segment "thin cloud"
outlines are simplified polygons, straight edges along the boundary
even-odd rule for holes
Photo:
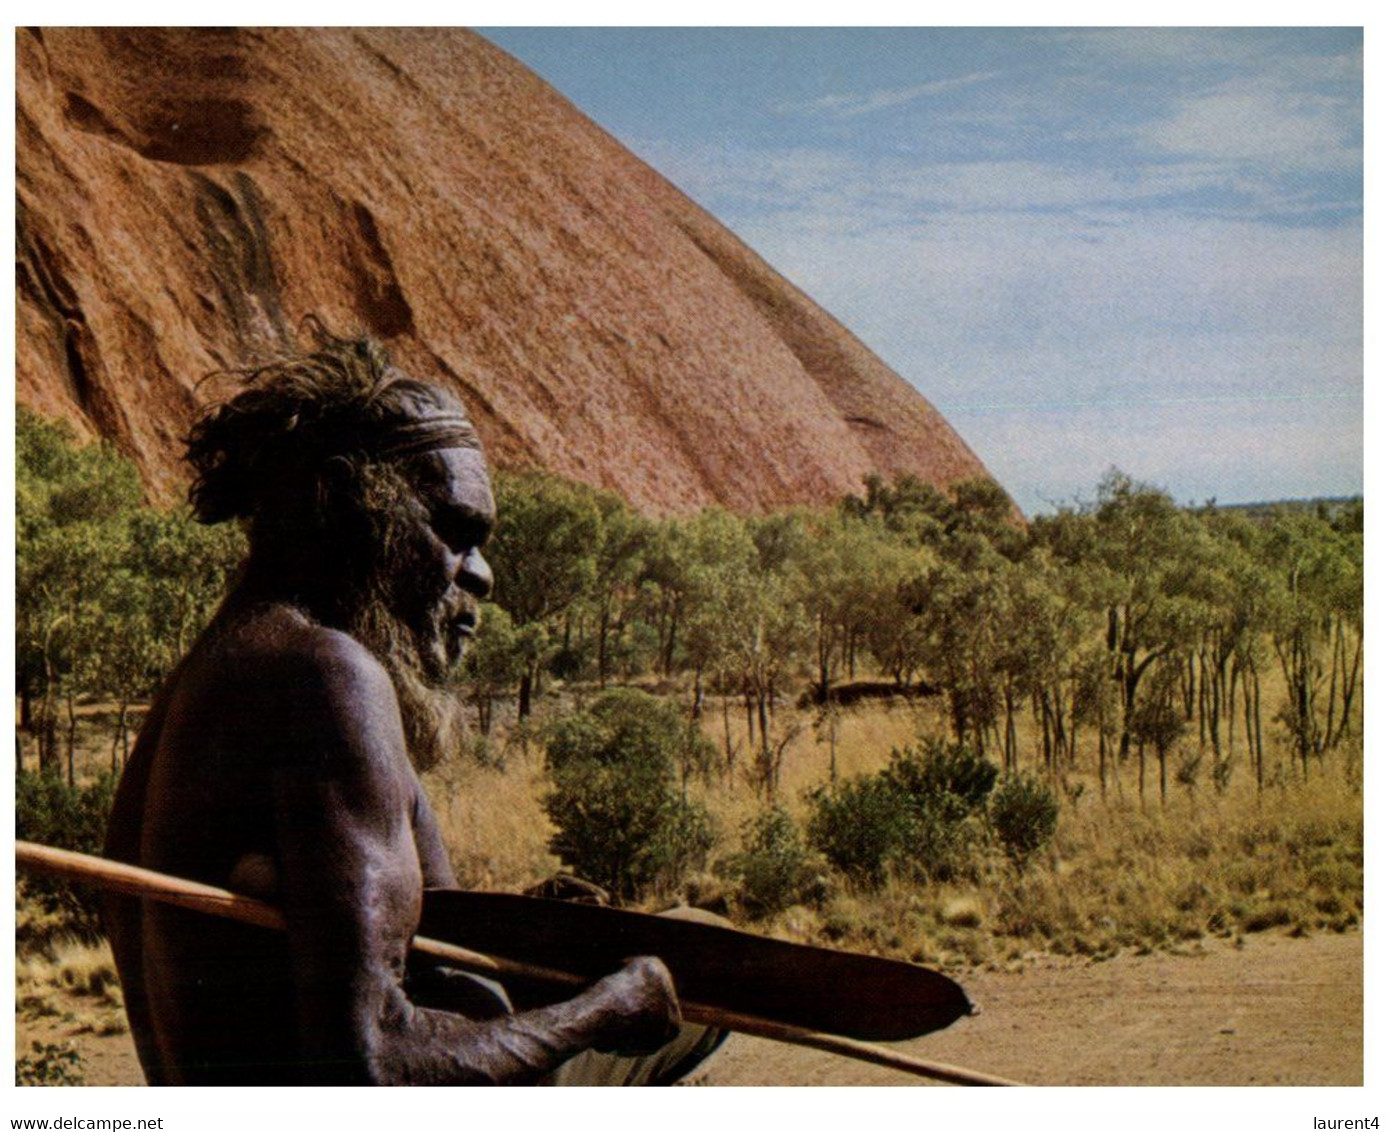
[[[1159,68],[1172,75],[1217,68],[1232,73],[1277,77],[1292,83],[1361,83],[1362,53],[1359,42],[1336,51],[1327,43],[1320,49],[1294,29],[1257,29],[1155,28],[1135,28],[1052,30],[1041,33],[1038,42],[1082,48],[1102,70],[1116,70],[1129,76],[1136,68]]]
[[[1065,210],[1102,224],[1132,223],[1137,213],[1254,220],[1333,217],[1359,209],[1356,199],[1322,197],[1252,160],[1238,161],[1229,149],[1220,158],[1206,153],[1199,159],[1179,159],[1150,137],[1142,144],[1162,154],[1156,160],[1106,167],[1076,162],[1017,160],[933,161],[912,155],[875,156],[808,146],[773,150],[730,146],[676,147],[650,140],[634,142],[634,148],[697,199],[732,216],[766,211],[828,214],[835,227],[921,222],[928,213],[1026,213]]]
[[[1174,114],[1142,132],[1149,142],[1165,152],[1220,160],[1255,161],[1272,168],[1296,169],[1357,168],[1361,154],[1353,136],[1360,119],[1355,107],[1340,100],[1270,84],[1239,82],[1180,102]]]
[[[1194,28],[1124,27],[1087,29],[1056,29],[1039,33],[1040,40],[1085,49],[1104,62],[1123,68],[1139,65],[1153,65],[1186,69],[1198,65],[1217,65],[1230,66],[1255,64],[1269,66],[1268,44],[1261,38],[1247,33],[1213,34],[1211,29]]]
[[[863,94],[829,94],[816,99],[798,102],[782,102],[771,107],[775,114],[826,114],[842,120],[906,104],[927,97],[987,81],[997,76],[998,72],[980,72],[973,74],[915,85],[910,87],[876,91]]]

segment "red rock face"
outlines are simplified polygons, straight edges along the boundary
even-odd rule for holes
[[[202,405],[229,392],[210,372],[266,360],[290,347],[306,313],[339,331],[364,330],[387,341],[404,370],[455,387],[475,417],[492,461],[505,467],[543,467],[620,493],[647,512],[687,512],[713,501],[742,511],[833,499],[860,489],[865,474],[911,472],[940,485],[987,472],[939,414],[850,334],[715,221],[513,59],[469,32],[426,30],[22,30],[17,33],[18,395],[21,403],[110,437],[140,463],[154,497],[170,500],[183,490],[180,440]]]

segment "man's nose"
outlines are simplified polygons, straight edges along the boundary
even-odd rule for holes
[[[487,598],[492,590],[494,580],[492,570],[478,549],[473,549],[466,556],[461,566],[458,581],[460,588],[480,599]]]

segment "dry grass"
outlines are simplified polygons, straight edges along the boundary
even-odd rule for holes
[[[533,745],[529,751],[516,749],[508,753],[504,771],[464,761],[424,775],[424,785],[460,883],[465,887],[489,890],[518,890],[551,876],[560,865],[545,847],[552,830],[541,802],[546,786],[541,753]]]
[[[928,702],[895,698],[842,711],[835,723],[834,760],[836,774],[841,778],[874,772],[887,763],[890,750],[911,744],[923,731],[937,728],[936,708]],[[794,729],[795,734],[785,749],[779,782],[779,801],[796,815],[804,817],[806,792],[830,779],[831,745],[828,727],[816,727],[816,713],[784,707],[775,715],[771,734],[778,736]],[[695,792],[717,817],[723,837],[716,854],[735,851],[741,826],[759,812],[765,802],[751,786],[748,772],[751,744],[740,700],[730,704],[730,721],[737,766],[731,780],[725,773]],[[726,741],[723,716],[719,701],[712,697],[701,722],[702,729],[719,748],[722,760]]]
[[[109,945],[63,941],[43,950],[17,956],[15,969],[17,1013],[35,1017],[55,1017],[75,1025],[74,1033],[89,1032],[100,1035],[125,1033],[127,1026],[119,983]]]

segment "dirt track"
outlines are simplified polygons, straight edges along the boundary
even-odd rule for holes
[[[901,1046],[919,1056],[1040,1085],[1358,1085],[1362,1083],[1362,935],[1354,933],[1306,938],[1250,937],[1243,948],[1210,942],[1198,956],[1122,957],[1101,963],[1047,960],[1017,973],[974,973],[961,979],[982,1012],[951,1029]],[[881,1068],[813,1051],[734,1035],[711,1070],[711,1085],[880,1085],[935,1084]]]
[[[1362,935],[1356,932],[1300,939],[1252,936],[1243,948],[1210,942],[1199,955],[1123,957],[1101,963],[1044,960],[1017,973],[976,973],[961,978],[983,1013],[942,1033],[902,1046],[917,1055],[1040,1085],[1360,1085],[1362,1081]],[[934,1083],[815,1051],[734,1035],[711,1067],[710,1085],[906,1085]],[[85,1058],[87,1084],[139,1084],[141,1079],[129,1036],[70,1035],[65,1027],[47,1021],[18,1024],[18,1050],[27,1050],[30,1040],[74,1040]]]

